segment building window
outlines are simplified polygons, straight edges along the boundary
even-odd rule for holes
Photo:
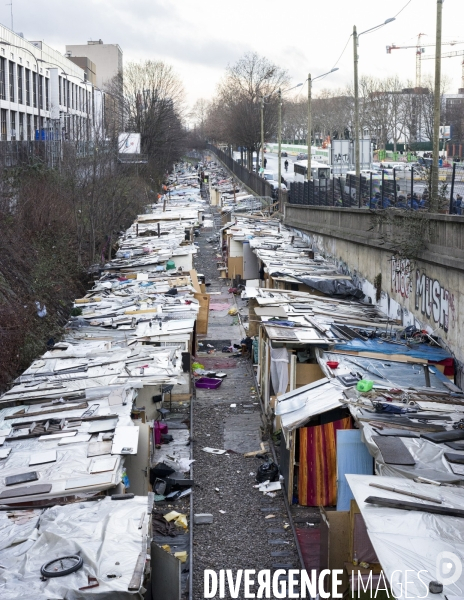
[[[29,106],[31,105],[30,90],[30,77],[31,73],[29,69],[25,69],[25,78],[26,98],[26,105]]]
[[[45,108],[48,112],[49,108],[49,80],[45,78]]]
[[[16,140],[16,112],[14,111],[10,111],[10,138],[12,141]]]
[[[42,109],[44,108],[43,97],[43,76],[39,76],[39,96],[40,108]]]
[[[38,116],[36,115],[35,114],[33,118],[34,120],[34,126],[33,137],[34,141],[35,139],[39,140],[40,139],[38,129]]]
[[[26,130],[27,140],[30,141],[31,141],[32,137],[32,115],[28,114],[26,116]]]
[[[23,104],[23,67],[19,66],[17,66],[17,70],[18,90],[18,103]]]
[[[70,83],[68,79],[66,82],[66,106],[69,110],[70,106],[69,102],[70,94]]]
[[[14,63],[10,61],[9,64],[9,98],[11,102],[15,102],[14,85]]]
[[[6,93],[5,86],[5,64],[6,60],[5,59],[0,57],[0,99],[5,100],[6,98],[5,91]]]
[[[59,104],[61,107],[62,103],[62,78],[60,75],[58,78],[58,82],[59,100]]]
[[[24,113],[19,113],[19,127],[18,125],[19,133],[19,140],[23,141],[24,139]]]
[[[37,106],[37,75],[36,73],[32,73],[32,85],[33,91],[32,89],[33,95],[33,107],[36,108]]]
[[[5,109],[1,109],[0,114],[0,124],[1,140],[6,142],[7,138],[7,110]]]

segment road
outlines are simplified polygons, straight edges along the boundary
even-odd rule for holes
[[[286,158],[281,158],[281,173],[283,177],[288,184],[287,188],[292,181],[298,181],[303,182],[305,178],[301,175],[295,175],[293,171],[293,164],[296,160],[296,157],[290,155]],[[274,172],[276,181],[277,181],[278,169],[278,160],[277,153],[265,153],[265,158],[267,159],[266,170],[270,170]],[[289,164],[287,173],[286,174],[284,164],[287,159]]]

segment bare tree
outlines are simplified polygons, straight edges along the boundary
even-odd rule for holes
[[[289,81],[288,73],[265,58],[255,53],[247,53],[235,64],[227,67],[226,72],[218,87],[216,111],[221,111],[224,122],[223,135],[227,137],[224,141],[240,146],[246,146],[249,151],[249,168],[251,168],[251,158],[253,151],[260,151],[261,141],[260,113],[261,99],[265,96],[264,123],[264,134],[267,139],[275,134],[277,122],[277,110],[278,104],[277,95],[278,89],[288,85]]]

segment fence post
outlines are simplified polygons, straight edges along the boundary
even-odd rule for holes
[[[369,194],[369,209],[373,208],[372,207],[373,188],[373,182],[372,171],[370,174]]]
[[[396,207],[397,201],[397,193],[396,176],[396,170],[397,169],[393,168],[393,173],[394,191],[394,201]]]
[[[332,206],[335,206],[335,178],[333,177],[331,181],[332,183]]]
[[[359,178],[359,183],[357,189],[359,189],[358,205],[358,209],[362,207],[362,176],[360,173]]]
[[[341,179],[339,176],[338,180],[340,189],[340,192],[342,204],[343,207],[344,197],[344,193],[341,181]]]
[[[353,176],[349,175],[349,205],[351,205],[352,193],[352,177]],[[344,199],[342,195],[342,204],[344,201]]]
[[[410,191],[411,195],[410,206],[412,209],[412,200],[414,191],[414,167],[411,167],[411,176]],[[430,200],[429,201],[430,203]]]
[[[456,169],[456,163],[453,163],[452,179],[451,184],[450,201],[449,214],[453,214],[454,192],[455,177]]]

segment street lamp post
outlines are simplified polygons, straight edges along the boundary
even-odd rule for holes
[[[281,197],[281,121],[282,93],[285,93],[302,86],[304,83],[300,83],[295,86],[282,92],[279,87],[278,94],[278,193],[277,198],[280,211]]]
[[[329,74],[338,70],[338,68],[333,68],[328,72],[317,77],[312,79],[310,72],[308,75],[308,125],[307,150],[308,152],[307,167],[307,180],[310,181],[311,177],[311,139],[312,117],[312,82],[317,79],[322,78]]]
[[[444,0],[437,0],[436,35],[436,43],[434,94],[433,115],[434,119],[433,124],[433,144],[431,178],[430,203],[429,211],[433,212],[437,212],[439,208],[438,202],[439,162],[439,156],[440,142],[439,138],[440,124],[441,83],[441,54],[442,32],[442,10]]]
[[[355,132],[355,164],[356,178],[359,179],[360,171],[360,150],[359,145],[360,141],[359,128],[359,100],[358,77],[358,51],[359,37],[364,34],[371,32],[380,28],[395,20],[395,17],[387,19],[381,24],[364,31],[359,34],[357,32],[356,26],[353,26],[353,42],[354,64],[354,89],[355,111],[355,121],[354,126]]]
[[[265,97],[263,95],[261,98],[261,163],[263,170],[264,168],[264,101]]]

